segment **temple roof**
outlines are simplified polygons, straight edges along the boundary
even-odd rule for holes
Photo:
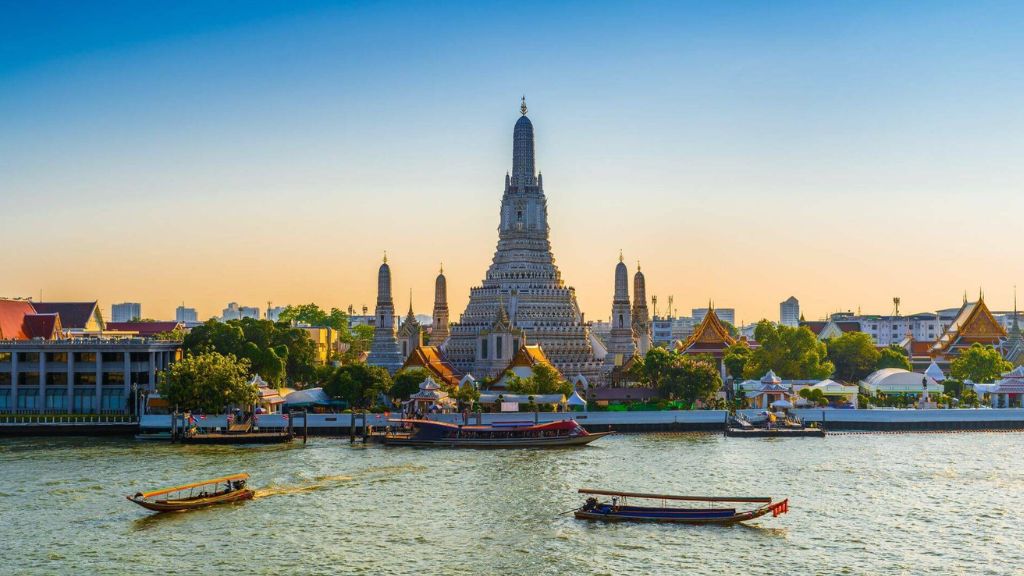
[[[403,364],[402,369],[411,368],[422,368],[428,371],[434,379],[451,386],[459,386],[459,376],[452,365],[437,346],[417,346]]]
[[[1001,339],[1007,336],[1006,331],[994,317],[989,310],[983,299],[979,298],[977,302],[965,302],[957,314],[954,320],[943,334],[932,346],[930,352],[934,355],[946,354],[962,340],[968,343],[978,342],[990,344],[998,344]]]
[[[97,301],[90,302],[57,302],[33,303],[36,312],[42,314],[56,313],[60,315],[62,324],[65,329],[85,330],[92,319],[97,318],[100,330],[105,329],[98,311]]]
[[[60,316],[55,313],[50,314],[25,314],[23,328],[25,333],[28,338],[43,338],[49,340],[59,336],[62,331]]]
[[[30,314],[34,314],[36,311],[31,302],[26,300],[18,300],[0,299],[0,339],[19,340],[23,340],[29,338],[24,329],[25,317]]]
[[[688,351],[701,352],[717,349],[723,349],[736,344],[736,339],[731,336],[726,328],[719,319],[713,307],[709,306],[708,311],[701,322],[695,329],[693,333],[686,341],[677,346],[677,350],[684,353]]]

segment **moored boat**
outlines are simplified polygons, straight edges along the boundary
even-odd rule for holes
[[[776,501],[769,497],[716,497],[665,495],[589,489],[583,488],[577,492],[591,495],[582,506],[574,511],[577,519],[604,521],[619,521],[700,524],[732,524],[755,519],[770,513],[775,517],[788,512],[788,499]],[[662,500],[662,507],[629,505],[629,499],[652,500]],[[700,507],[668,506],[668,501],[702,502],[707,505]],[[749,505],[745,510],[728,505],[737,503]],[[610,496],[612,500],[602,502],[596,496]]]
[[[384,436],[383,442],[388,445],[452,447],[457,448],[516,448],[531,447],[542,448],[580,446],[588,444],[613,432],[588,432],[573,419],[538,424],[525,422],[504,423],[488,425],[459,425],[420,419],[400,419],[389,421],[394,424],[400,424],[409,431],[390,432]]]
[[[246,487],[249,476],[246,472],[185,485],[127,496],[127,499],[147,509],[158,512],[185,511],[217,504],[246,500],[254,498],[254,491]]]

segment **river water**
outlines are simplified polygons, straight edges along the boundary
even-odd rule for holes
[[[313,439],[306,445],[255,447],[201,447],[137,442],[125,439],[0,439],[0,574],[979,574],[1024,574],[1024,435],[1013,433],[963,434],[844,435],[818,439],[736,439],[704,434],[644,434],[611,436],[582,449],[553,450],[467,451],[351,446],[341,439]],[[664,493],[790,497],[790,514],[730,527],[587,523],[559,513],[582,502],[575,489],[586,486]],[[127,494],[238,472],[250,472],[257,499],[188,513],[155,515],[125,500]]]

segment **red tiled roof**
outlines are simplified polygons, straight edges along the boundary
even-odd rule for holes
[[[936,342],[930,341],[915,341],[910,342],[910,355],[915,357],[920,356],[928,356],[930,349]]]
[[[860,323],[856,321],[837,321],[836,324],[844,333],[851,332],[860,332]]]
[[[110,322],[106,323],[106,329],[112,331],[121,331],[136,332],[139,336],[148,337],[163,333],[170,332],[183,325],[174,321],[156,321],[154,322]]]
[[[58,314],[25,314],[23,326],[25,334],[29,338],[36,338],[53,339],[61,330],[60,318]]]
[[[806,321],[800,323],[800,326],[808,328],[810,331],[816,335],[819,335],[824,328],[828,323],[824,321]]]
[[[68,329],[85,329],[88,323],[93,316],[98,303],[94,301],[92,302],[49,302],[33,303],[36,313],[46,314],[55,313],[60,314],[62,326]]]
[[[0,339],[4,339],[21,340],[29,338],[24,329],[24,322],[25,316],[36,312],[32,303],[26,300],[14,300],[0,299]]]

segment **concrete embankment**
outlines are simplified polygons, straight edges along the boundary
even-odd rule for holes
[[[1024,430],[1024,409],[904,410],[853,410],[803,409],[793,413],[808,423],[818,423],[828,431],[945,431]],[[545,413],[506,413],[471,416],[470,423],[544,422],[563,419],[571,415],[590,431],[647,432],[723,432],[727,416],[726,411],[700,410],[694,411]],[[94,436],[135,434],[139,428],[134,424],[49,424],[45,423],[15,424],[0,422],[0,436],[36,436],[59,435]],[[353,428],[352,414],[310,414],[307,426],[301,415],[294,416],[291,423],[298,436],[307,428],[310,436],[348,436]],[[171,417],[167,415],[145,415],[141,427],[148,431],[170,431]],[[281,415],[262,415],[258,421],[259,428],[267,431],[285,429],[289,422]],[[365,424],[377,428],[386,427],[391,416],[369,414],[365,419]],[[227,427],[225,416],[208,416],[201,422],[205,428]],[[463,424],[462,414],[431,415],[431,419]],[[363,434],[363,419],[360,415],[355,422],[355,434]],[[742,414],[755,417],[760,410],[744,410]]]

